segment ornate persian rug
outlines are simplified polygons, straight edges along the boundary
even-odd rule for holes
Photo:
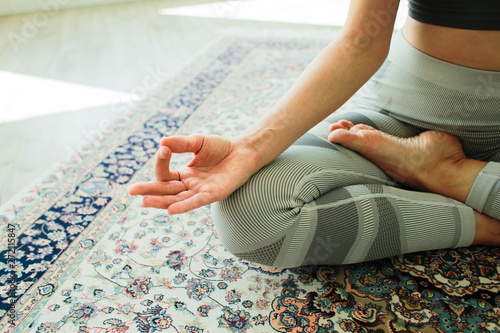
[[[83,153],[56,169],[36,186],[0,210],[0,222],[2,226],[0,276],[1,299],[0,306],[0,332],[183,332],[187,333],[232,332],[500,332],[500,249],[493,247],[474,247],[419,253],[355,265],[307,267],[291,269],[275,269],[249,263],[234,257],[221,246],[211,220],[210,206],[181,215],[169,216],[164,210],[141,208],[141,199],[127,195],[127,188],[134,182],[152,180],[154,160],[160,138],[164,136],[200,133],[235,135],[268,109],[281,96],[320,49],[334,37],[320,38],[305,33],[295,37],[244,37],[227,39],[208,50],[174,80],[165,84],[134,108],[122,110],[111,131],[106,131],[99,143],[89,143]],[[174,167],[185,163],[192,157],[178,154],[173,161]]]

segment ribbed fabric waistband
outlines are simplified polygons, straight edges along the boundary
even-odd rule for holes
[[[450,89],[467,94],[472,94],[477,96],[496,97],[500,97],[500,72],[496,72],[476,69],[456,65],[430,56],[420,51],[408,43],[401,32],[397,32],[393,38],[388,58],[392,63],[400,69],[425,81]]]

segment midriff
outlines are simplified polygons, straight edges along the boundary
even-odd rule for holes
[[[470,30],[445,27],[428,24],[417,21],[409,16],[403,30],[403,34],[406,40],[413,46],[419,50],[431,56],[454,64],[477,69],[492,71],[500,71],[500,31]]]

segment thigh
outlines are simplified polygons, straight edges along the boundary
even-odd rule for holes
[[[334,190],[315,200],[314,210],[316,221],[311,240],[299,259],[300,265],[335,264],[350,264],[390,257],[413,252],[471,245],[475,232],[474,214],[471,208],[461,203],[436,194],[412,191],[379,184],[360,184]]]
[[[397,186],[384,172],[372,163],[358,154],[340,146],[336,146],[311,133],[307,133],[275,160],[250,178],[248,182],[236,191],[228,198],[212,206],[214,221],[220,240],[226,249],[241,258],[271,266],[284,265],[288,267],[296,265],[298,258],[303,258],[315,232],[318,217],[315,210],[316,200],[337,189],[358,184],[379,184]],[[330,200],[337,200],[333,196]]]
[[[270,266],[289,267],[308,264],[346,264],[382,258],[415,251],[469,245],[474,236],[474,216],[471,208],[447,198],[434,194],[409,191],[399,188],[378,168],[362,157],[344,148],[333,145],[310,133],[303,137],[274,161],[256,174],[243,186],[226,199],[212,206],[214,223],[221,242],[227,250],[242,259]]]

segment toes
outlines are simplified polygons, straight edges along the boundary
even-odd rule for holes
[[[364,146],[364,141],[362,137],[355,133],[355,132],[343,129],[339,129],[331,132],[328,137],[328,139],[330,142],[339,144],[343,146],[352,150],[360,152]]]
[[[338,123],[345,127],[347,129],[349,129],[355,125],[351,122],[347,120],[340,120]]]
[[[358,124],[353,126],[350,128],[351,131],[356,132],[363,130],[365,130],[378,131],[378,130],[368,125],[362,124]]]
[[[359,124],[355,125],[351,122],[346,120],[341,120],[336,123],[330,125],[330,132],[328,139],[330,142],[339,144],[345,147],[362,154],[369,153],[370,142],[367,141],[367,137],[373,138],[374,132],[383,133],[376,129],[366,124]]]
[[[342,129],[355,132],[362,130],[367,130],[378,131],[378,130],[368,125],[364,124],[358,124],[354,125],[352,122],[345,120],[341,120],[337,122],[330,125],[329,128],[330,132],[335,130]]]
[[[343,129],[348,130],[354,126],[355,125],[351,122],[346,120],[341,120],[337,122],[332,124],[329,126],[329,130],[332,131],[339,129]]]
[[[338,129],[346,129],[342,126],[337,122],[338,123],[334,123],[329,126],[329,130],[330,132]]]
[[[342,129],[342,128],[339,124],[335,123],[333,125],[332,123],[329,127],[329,130],[330,132],[338,129]]]

